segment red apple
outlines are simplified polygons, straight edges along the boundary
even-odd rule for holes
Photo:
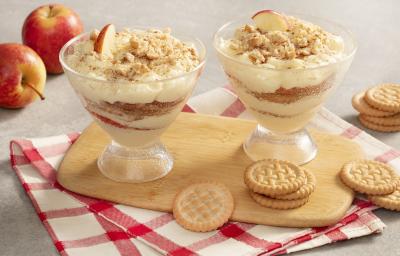
[[[14,43],[6,43],[4,44],[0,44],[0,107],[11,108],[20,108],[25,106],[32,102],[39,97],[44,100],[42,93],[44,89],[46,78],[46,71],[44,63],[35,51],[25,45]]]
[[[70,9],[60,4],[50,4],[38,8],[31,12],[25,20],[22,31],[22,37],[23,43],[35,50],[43,60],[45,64],[47,72],[56,74],[63,72],[58,56],[60,50],[65,43],[83,31],[83,25],[78,15]]]
[[[259,28],[262,32],[273,31],[286,31],[289,27],[289,25],[284,15],[283,15],[271,10],[262,10],[253,15],[252,18],[254,21],[258,29]]]

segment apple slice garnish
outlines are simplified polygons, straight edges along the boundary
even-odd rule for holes
[[[112,56],[112,50],[114,49],[115,43],[115,36],[116,32],[115,27],[113,24],[106,24],[108,25],[104,26],[98,35],[94,43],[94,49],[97,53],[109,56]]]
[[[271,10],[262,10],[253,15],[252,18],[253,19],[255,23],[257,28],[259,28],[262,32],[273,31],[286,31],[289,27],[288,21],[287,20],[284,15],[283,15]]]

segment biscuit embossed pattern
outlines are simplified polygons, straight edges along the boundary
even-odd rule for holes
[[[367,115],[373,117],[386,117],[391,116],[395,113],[380,110],[373,107],[368,104],[365,99],[365,92],[361,92],[359,93],[358,93],[352,97],[352,105],[360,114]]]
[[[232,213],[233,209],[233,198],[228,188],[223,184],[215,182],[203,182],[190,185],[179,192],[174,201],[173,210],[174,217],[179,224],[185,228],[193,231],[202,232],[210,231],[216,229],[224,224],[228,220]]]
[[[344,183],[358,192],[365,193],[373,195],[382,195],[392,193],[395,189],[397,185],[398,178],[394,170],[389,166],[379,162],[370,160],[357,160],[349,163],[345,164],[341,173],[341,177]]]
[[[392,112],[396,112],[400,111],[400,85],[394,84],[385,84],[369,89],[366,94],[366,99],[368,103],[377,108],[386,111]]]
[[[309,171],[305,170],[306,177],[306,181],[304,185],[299,188],[300,189],[292,193],[283,195],[279,195],[271,196],[274,198],[284,200],[293,200],[305,198],[309,196],[315,189],[316,185],[316,179],[314,175]]]
[[[297,166],[289,162],[275,159],[266,159],[254,163],[247,168],[245,174],[245,182],[249,188],[250,188],[255,192],[267,195],[280,195],[292,193],[300,188],[304,184],[306,179],[305,172]]]

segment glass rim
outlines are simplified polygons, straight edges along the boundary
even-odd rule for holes
[[[175,76],[163,79],[158,80],[144,81],[115,81],[93,77],[85,74],[80,73],[71,67],[65,62],[64,58],[64,54],[68,48],[77,41],[81,39],[86,36],[90,36],[90,32],[86,32],[78,35],[69,40],[61,49],[59,53],[59,60],[63,68],[63,69],[67,70],[77,76],[87,79],[99,82],[109,82],[121,84],[148,84],[155,83],[166,82],[181,78],[192,74],[200,70],[204,66],[207,59],[207,51],[205,46],[203,42],[199,39],[195,37],[190,36],[181,34],[173,35],[175,38],[179,39],[179,36],[190,38],[190,41],[198,43],[200,45],[200,49],[195,49],[204,52],[203,56],[198,56],[200,57],[200,61],[193,70],[179,74]],[[129,29],[156,29],[158,28],[151,27],[137,26],[129,27]]]
[[[358,44],[356,39],[353,33],[348,29],[344,26],[334,21],[327,19],[321,18],[317,16],[304,14],[300,13],[285,13],[287,15],[300,18],[307,22],[312,23],[302,17],[308,18],[306,17],[317,19],[324,22],[329,23],[333,25],[346,33],[349,37],[353,45],[351,51],[338,61],[332,63],[328,63],[313,67],[297,69],[279,68],[274,68],[263,66],[257,66],[251,63],[247,63],[232,57],[221,50],[217,43],[218,37],[221,32],[228,27],[233,24],[242,20],[249,19],[253,15],[242,16],[236,19],[229,21],[225,23],[214,33],[213,40],[213,46],[217,53],[232,61],[236,63],[256,69],[275,71],[286,71],[309,70],[313,70],[327,67],[337,65],[343,63],[352,58],[355,54],[358,48]]]

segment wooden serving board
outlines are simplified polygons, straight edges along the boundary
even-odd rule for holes
[[[181,113],[177,119],[163,135],[162,140],[174,157],[174,166],[172,171],[165,177],[156,181],[141,184],[121,183],[115,182],[103,176],[99,171],[96,164],[97,158],[106,145],[110,142],[109,136],[95,123],[91,124],[71,147],[67,153],[58,171],[58,180],[61,185],[74,192],[93,197],[133,206],[154,210],[170,212],[175,194],[183,187],[194,182],[204,180],[214,180],[222,182],[228,186],[234,197],[235,207],[231,220],[266,225],[294,227],[317,227],[329,225],[335,223],[342,218],[351,204],[354,197],[353,192],[341,183],[338,173],[345,162],[363,157],[361,148],[355,143],[339,136],[313,131],[311,133],[319,149],[317,158],[304,166],[310,170],[316,175],[317,183],[316,191],[312,194],[308,203],[300,208],[289,210],[277,210],[261,207],[251,199],[243,180],[243,173],[245,169],[251,162],[242,149],[242,143],[257,124],[253,121],[196,114]]]

